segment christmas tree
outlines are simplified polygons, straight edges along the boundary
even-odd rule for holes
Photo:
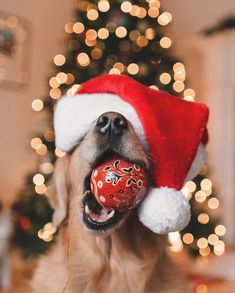
[[[55,230],[50,223],[52,212],[48,204],[46,183],[53,172],[53,164],[56,158],[65,155],[60,150],[55,148],[52,121],[54,103],[63,95],[71,96],[75,94],[81,83],[91,78],[105,73],[114,74],[125,74],[157,90],[162,90],[175,95],[181,96],[186,100],[194,101],[195,93],[193,89],[187,88],[185,83],[186,73],[184,65],[169,54],[172,43],[171,37],[165,32],[165,28],[172,20],[172,14],[162,10],[160,1],[156,0],[122,1],[116,0],[110,1],[106,0],[92,1],[81,0],[76,3],[75,20],[65,25],[66,39],[66,54],[59,53],[54,57],[55,75],[49,78],[49,97],[44,100],[35,99],[32,104],[32,108],[36,111],[46,111],[48,119],[47,124],[43,123],[42,132],[31,140],[31,146],[40,157],[40,164],[35,173],[29,175],[25,189],[20,194],[21,201],[16,204],[15,209],[17,217],[14,243],[23,249],[25,256],[37,255],[45,251],[52,240]],[[218,238],[225,233],[225,228],[221,225],[215,227],[216,222],[209,214],[208,208],[212,210],[217,208],[219,204],[218,199],[212,195],[211,181],[205,178],[205,171],[193,181],[187,182],[183,190],[192,203],[192,218],[190,224],[182,233],[171,233],[170,238],[173,250],[178,250],[182,248],[183,243],[189,248],[193,255],[208,255],[213,248],[217,255],[224,253],[224,243]]]

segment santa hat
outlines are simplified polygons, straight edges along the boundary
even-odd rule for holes
[[[105,75],[90,80],[82,84],[75,96],[61,98],[57,105],[54,117],[54,125],[56,137],[56,147],[66,152],[72,149],[85,134],[93,121],[105,112],[112,111],[120,113],[132,123],[137,135],[151,158],[153,167],[154,187],[150,188],[149,192],[138,208],[139,220],[147,227],[156,233],[163,234],[183,229],[188,223],[190,219],[190,207],[187,200],[180,190],[186,180],[189,180],[196,176],[206,161],[206,153],[203,146],[207,141],[207,133],[206,126],[208,118],[208,109],[204,104],[189,102],[171,95],[150,88],[124,75]]]

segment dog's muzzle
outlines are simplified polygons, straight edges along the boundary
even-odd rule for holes
[[[112,208],[105,208],[99,204],[90,189],[90,179],[92,170],[108,159],[116,156],[140,165],[144,165],[143,162],[133,160],[129,158],[128,151],[125,152],[126,149],[131,149],[131,139],[128,135],[130,129],[128,120],[118,112],[105,112],[97,119],[94,130],[95,131],[97,155],[91,166],[91,172],[85,177],[84,188],[83,192],[87,195],[84,197],[82,202],[83,206],[83,221],[88,230],[97,233],[102,234],[111,228],[117,227],[125,217],[128,212],[121,212]]]

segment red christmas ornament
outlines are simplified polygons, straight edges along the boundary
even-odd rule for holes
[[[97,200],[103,207],[108,208],[112,208],[116,209],[120,211],[126,211],[135,207],[142,201],[145,196],[147,192],[148,181],[145,173],[143,169],[137,164],[131,163],[124,160],[116,157],[109,160],[103,163],[96,168],[92,171],[90,184],[92,193],[93,193]]]

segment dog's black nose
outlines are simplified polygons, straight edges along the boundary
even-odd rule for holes
[[[102,134],[119,135],[123,134],[123,132],[127,127],[127,120],[121,114],[114,112],[107,112],[103,114],[98,118],[96,127],[98,132]]]

